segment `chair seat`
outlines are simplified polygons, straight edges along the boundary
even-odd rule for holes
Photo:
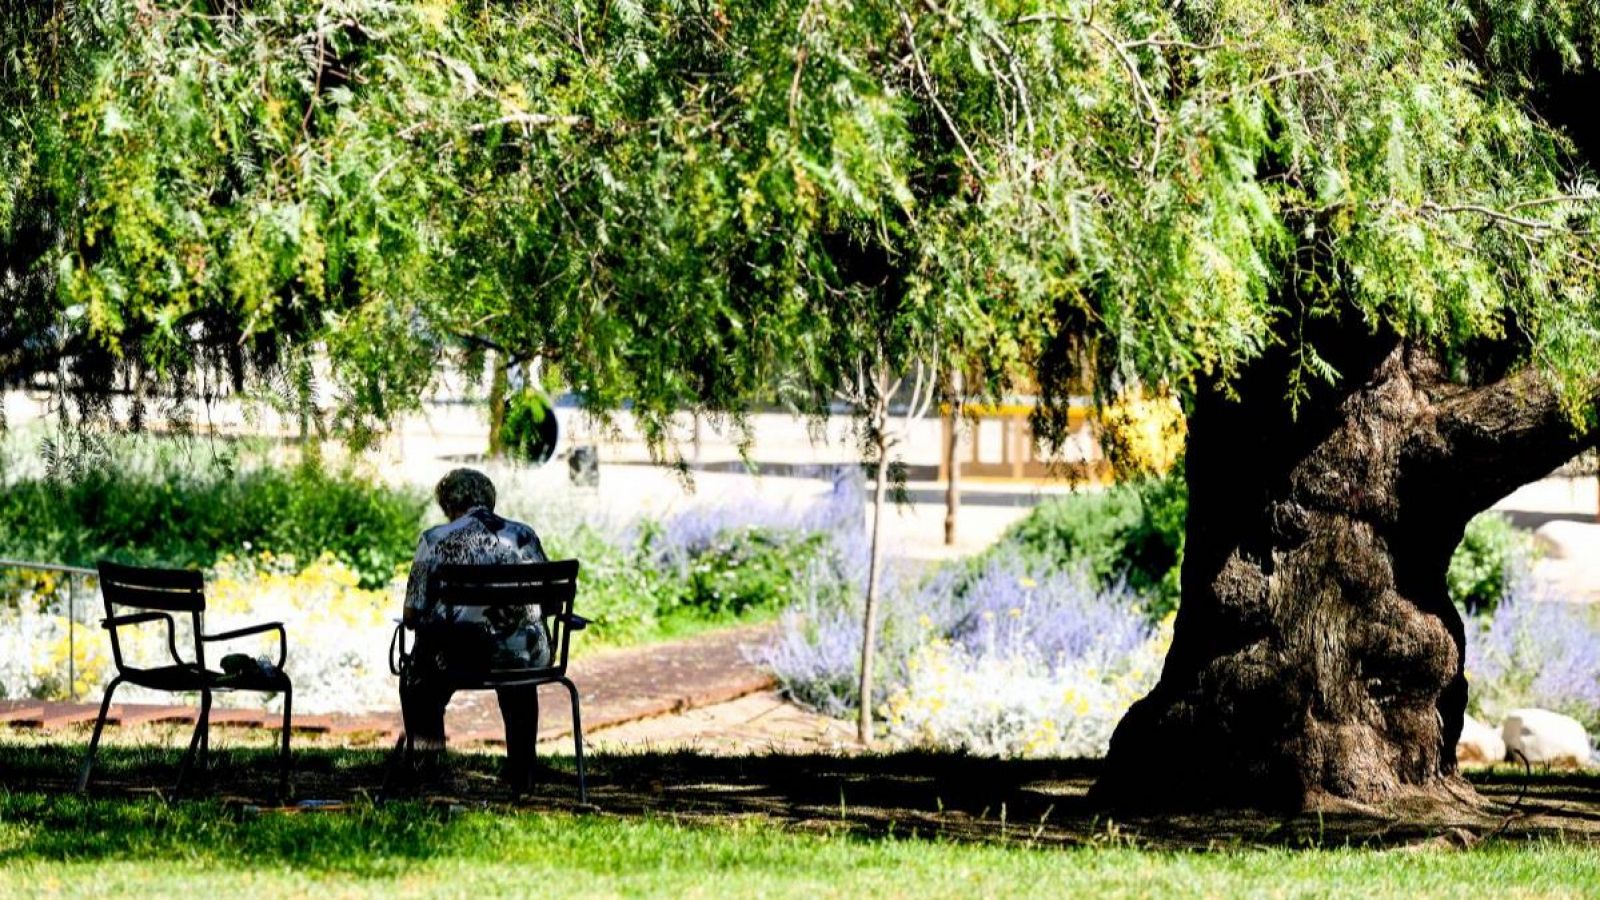
[[[522,669],[495,669],[472,677],[453,680],[451,685],[458,690],[487,689],[501,687],[553,682],[564,676],[564,670],[557,667],[541,667]]]
[[[272,675],[253,673],[230,674],[191,666],[165,666],[146,669],[128,669],[123,672],[124,680],[132,684],[156,690],[191,692],[206,689],[221,691],[283,692],[291,685],[288,676],[280,671]]]

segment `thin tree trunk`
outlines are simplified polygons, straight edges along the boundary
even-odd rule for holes
[[[880,424],[876,437],[877,460],[874,493],[874,516],[870,547],[868,588],[865,605],[859,691],[858,739],[865,746],[871,747],[873,739],[872,691],[876,636],[876,616],[881,581],[881,537],[888,467],[888,444],[885,432],[887,397],[878,400],[885,408],[885,414],[878,417]]]
[[[508,381],[508,365],[504,356],[496,351],[493,366],[491,384],[488,397],[489,415],[489,433],[487,455],[496,458],[504,454],[504,446],[502,433],[507,407]]]
[[[944,541],[947,546],[953,546],[956,542],[957,522],[961,498],[960,473],[960,455],[961,427],[963,423],[964,397],[964,378],[959,368],[951,368],[950,391],[951,395],[949,419],[950,438],[946,451],[947,472],[946,513],[944,523]]]

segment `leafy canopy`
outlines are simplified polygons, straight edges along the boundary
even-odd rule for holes
[[[1553,110],[1571,78],[1594,68],[1594,0],[1325,2],[1097,0],[597,0],[577,3],[312,0],[56,3],[5,5],[0,47],[0,371],[10,382],[66,368],[65,384],[92,400],[119,383],[176,384],[180,399],[249,391],[304,404],[325,356],[338,401],[335,424],[360,437],[415,401],[446,356],[540,357],[597,412],[628,405],[655,438],[681,406],[736,413],[753,400],[783,399],[815,411],[863,352],[954,355],[978,363],[991,391],[1028,376],[1047,400],[1046,432],[1073,393],[1141,384],[1184,392],[1231,376],[1274,345],[1297,359],[1286,402],[1337,376],[1311,326],[1331,318],[1394,331],[1461,364],[1485,352],[1547,370],[1577,403],[1599,375],[1594,154]]]

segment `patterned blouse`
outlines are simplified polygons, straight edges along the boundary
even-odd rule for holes
[[[548,561],[537,534],[528,525],[500,517],[480,505],[451,522],[426,530],[420,539],[407,584],[405,605],[422,625],[443,620],[443,612],[433,598],[427,596],[428,580],[437,566],[452,564],[500,564]],[[549,636],[541,619],[529,615],[529,607],[501,607],[488,610],[478,607],[462,607],[456,610],[456,621],[486,623],[497,645],[491,665],[496,668],[548,665],[551,655]]]

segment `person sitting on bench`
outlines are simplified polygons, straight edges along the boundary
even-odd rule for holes
[[[464,468],[449,472],[436,486],[435,497],[448,522],[423,532],[408,579],[403,622],[417,633],[414,662],[399,684],[404,725],[423,761],[436,763],[445,746],[444,712],[458,682],[470,680],[492,668],[540,667],[551,663],[551,643],[543,622],[525,607],[483,609],[468,607],[457,609],[455,619],[449,621],[436,599],[427,595],[431,575],[439,565],[548,562],[538,536],[530,526],[495,515],[496,490],[489,478],[479,471]],[[530,787],[538,721],[538,699],[534,685],[498,687],[497,695],[505,729],[507,756],[505,779],[519,791]]]

